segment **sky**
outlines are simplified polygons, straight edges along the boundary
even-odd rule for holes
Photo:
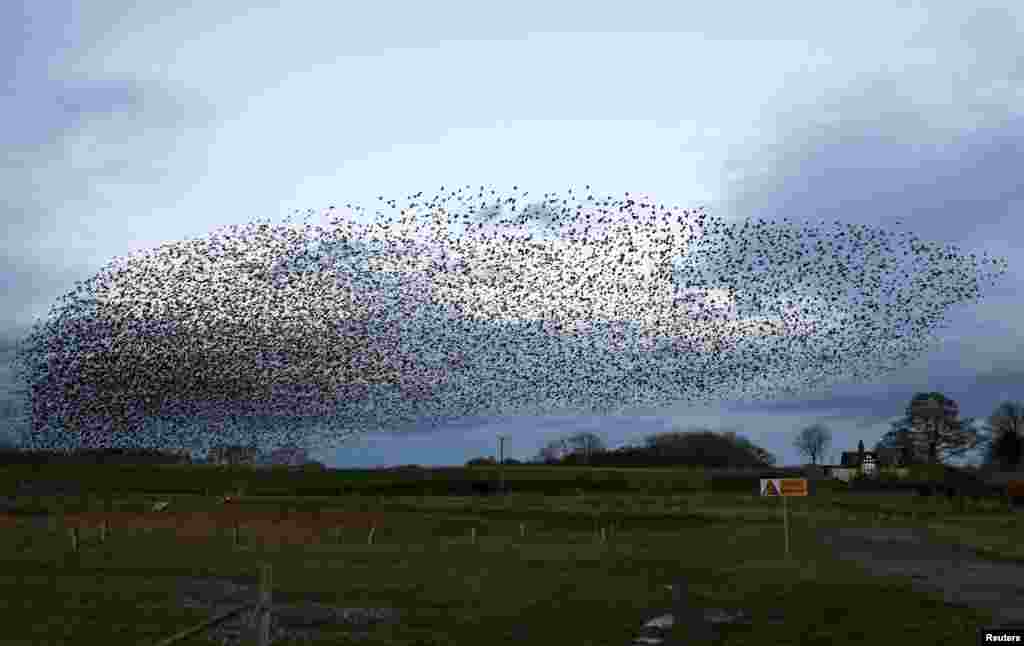
[[[737,431],[790,465],[805,461],[791,445],[798,429],[820,421],[834,432],[831,454],[876,442],[917,392],[939,391],[959,402],[962,416],[986,418],[1002,400],[1024,400],[1020,243],[1024,229],[1024,33],[1020,3],[790,3],[719,2],[700,6],[661,2],[373,3],[250,3],[225,0],[182,9],[116,0],[90,4],[51,0],[0,3],[1,146],[0,265],[0,398],[14,402],[14,344],[65,295],[112,260],[168,242],[204,236],[218,228],[351,202],[369,205],[379,195],[399,197],[444,185],[527,186],[534,195],[589,184],[605,195],[637,191],[732,222],[755,218],[866,224],[1009,260],[1008,274],[978,301],[950,309],[939,347],[894,374],[777,401],[670,406],[615,416],[550,416],[468,421],[431,432],[362,435],[350,444],[315,456],[329,466],[444,465],[495,453],[502,434],[506,457],[530,458],[549,440],[583,430],[598,433],[609,447],[638,442],[651,433],[696,426]]]

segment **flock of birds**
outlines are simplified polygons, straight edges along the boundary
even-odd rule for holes
[[[793,394],[845,377],[869,378],[905,365],[928,349],[948,307],[978,298],[981,280],[1006,272],[999,260],[966,256],[903,233],[897,236],[863,225],[840,225],[834,233],[788,222],[725,223],[691,211],[657,204],[647,196],[595,197],[590,191],[532,198],[515,186],[511,195],[469,186],[399,201],[379,196],[372,220],[363,206],[330,207],[328,225],[258,222],[219,230],[206,238],[176,242],[112,262],[63,298],[18,350],[34,445],[52,449],[101,446],[198,448],[227,443],[323,445],[374,429],[403,430],[468,418],[558,412],[612,413],[633,406],[662,406],[687,401]]]

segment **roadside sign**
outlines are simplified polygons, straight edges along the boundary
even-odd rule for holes
[[[807,479],[799,478],[793,478],[780,480],[782,496],[808,496],[808,483]]]
[[[808,496],[808,480],[804,478],[776,478],[774,479],[760,479],[760,486],[761,496],[782,498],[784,535],[785,543],[785,554],[788,559],[790,555],[787,498],[795,496]]]
[[[808,483],[807,479],[799,478],[779,478],[775,479],[761,479],[761,496],[808,496]]]

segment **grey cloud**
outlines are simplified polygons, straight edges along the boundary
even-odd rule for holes
[[[711,213],[736,220],[763,217],[776,221],[810,222],[838,220],[872,225],[896,232],[908,231],[929,242],[952,243],[962,252],[991,256],[1011,253],[1024,233],[1024,189],[1017,169],[1024,167],[1024,94],[1018,89],[1024,78],[1024,48],[1018,16],[1004,9],[985,9],[966,16],[938,15],[908,41],[908,58],[930,51],[934,63],[902,66],[898,57],[886,72],[873,73],[844,90],[830,92],[805,106],[780,108],[770,129],[727,163],[726,196]],[[1009,393],[1024,393],[1024,363],[1019,353],[1007,352],[1021,343],[1018,321],[1024,312],[1018,295],[1023,272],[1012,254],[1009,274],[996,286],[982,286],[982,302],[951,312],[943,346],[914,365],[884,378],[884,386],[840,384],[818,397],[799,397],[788,401],[730,405],[730,410],[761,410],[773,413],[834,410],[837,416],[861,417],[863,425],[900,415],[915,392],[940,391],[956,398],[966,416],[984,416]],[[979,317],[990,321],[982,329]]]
[[[0,61],[16,47],[23,47],[17,67],[1,68],[10,93],[4,98],[5,120],[0,132],[0,143],[8,153],[0,164],[0,184],[14,189],[7,192],[0,208],[0,221],[4,222],[6,244],[0,245],[0,273],[5,293],[4,316],[0,316],[0,336],[10,337],[30,323],[24,313],[44,309],[42,296],[64,291],[95,266],[92,247],[97,241],[90,225],[104,209],[97,204],[97,188],[110,183],[158,188],[151,192],[155,203],[175,187],[166,180],[170,176],[179,186],[189,181],[189,174],[173,167],[179,164],[199,176],[203,170],[201,159],[184,160],[174,152],[182,133],[209,125],[216,112],[208,101],[186,90],[133,79],[55,79],[39,64],[54,56],[47,48],[66,44],[60,28],[67,15],[32,15],[28,40],[0,40]],[[0,15],[0,24],[25,24],[25,19],[4,23],[16,9],[8,2]],[[53,250],[53,240],[63,238],[59,253]],[[131,235],[132,224],[129,220],[124,235]],[[139,212],[139,229],[147,216]]]

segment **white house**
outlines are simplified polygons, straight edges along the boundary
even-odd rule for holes
[[[848,482],[859,474],[863,474],[867,476],[877,476],[883,473],[892,474],[902,477],[908,476],[909,471],[902,463],[899,449],[882,449],[877,451],[846,451],[842,453],[840,465],[825,465],[824,469],[827,476]]]

